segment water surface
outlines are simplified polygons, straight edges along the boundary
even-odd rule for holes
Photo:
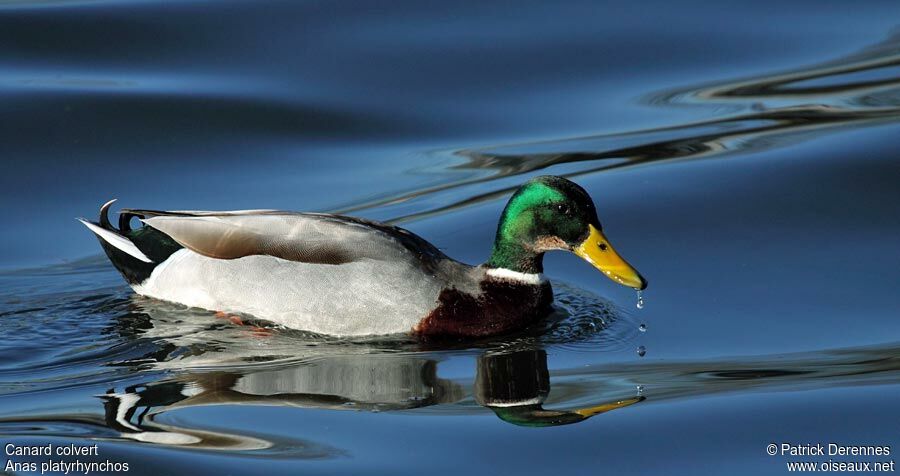
[[[70,1],[0,1],[0,332],[0,443],[100,444],[102,459],[129,461],[132,473],[454,473],[531,474],[559,470],[579,474],[782,474],[789,458],[766,455],[766,444],[783,442],[897,445],[900,255],[895,237],[900,235],[900,7],[894,2],[794,2],[776,7],[756,2],[519,2],[515,7],[474,2],[247,2]],[[273,208],[341,212],[402,224],[464,262],[486,260],[501,208],[516,186],[534,175],[566,175],[589,190],[615,247],[651,281],[641,310],[632,291],[613,285],[573,255],[548,254],[544,267],[558,292],[554,315],[517,334],[474,342],[423,343],[402,336],[347,340],[282,329],[250,320],[241,325],[209,313],[134,296],[74,216],[94,217],[100,204],[114,197],[124,206],[169,209]]]

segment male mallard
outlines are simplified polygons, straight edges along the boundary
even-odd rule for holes
[[[543,253],[553,250],[568,250],[588,261],[617,283],[643,290],[648,283],[614,251],[602,233],[593,202],[584,189],[565,178],[544,175],[528,181],[515,192],[502,212],[490,260],[475,267],[452,260],[419,236],[401,228],[358,218],[325,214],[259,210],[225,212],[121,210],[118,230],[111,225],[107,216],[110,201],[101,208],[99,222],[80,221],[96,234],[108,257],[138,294],[206,309],[250,314],[288,327],[332,335],[388,334],[410,332],[425,336],[443,335],[471,337],[498,334],[527,325],[547,313],[553,298],[551,286],[542,273]],[[132,230],[128,222],[135,216],[148,226]]]

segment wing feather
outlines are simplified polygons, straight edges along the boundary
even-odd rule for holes
[[[233,259],[254,255],[268,255],[299,262],[336,265],[364,259],[391,260],[411,257],[411,251],[416,251],[419,259],[426,255],[441,254],[435,248],[420,238],[394,227],[356,219],[331,215],[264,211],[236,212],[153,212],[136,210],[128,212],[146,216],[142,222],[168,235],[183,246],[205,256],[221,259]]]

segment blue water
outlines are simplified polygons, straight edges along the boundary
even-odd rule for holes
[[[893,1],[851,3],[835,1],[755,2],[368,2],[60,0],[0,2],[0,409],[0,444],[99,444],[100,460],[128,461],[131,474],[395,474],[446,473],[505,474],[784,474],[789,461],[828,461],[765,454],[768,443],[891,445],[899,452],[900,312],[900,158],[900,5]],[[573,255],[549,254],[544,267],[558,292],[556,313],[530,330],[499,338],[434,346],[403,337],[346,341],[262,326],[237,326],[210,313],[136,297],[100,253],[95,239],[74,218],[94,218],[100,204],[113,197],[124,207],[167,209],[271,208],[339,212],[403,224],[462,262],[486,260],[501,209],[513,189],[533,175],[567,175],[591,192],[610,240],[650,282],[641,310],[632,291],[612,284]],[[609,411],[586,419],[575,412],[603,404]],[[892,457],[834,457],[841,461],[887,461]],[[42,460],[0,455],[0,462]]]

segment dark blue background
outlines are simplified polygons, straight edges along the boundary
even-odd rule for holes
[[[768,442],[897,444],[897,367],[843,374],[830,353],[875,346],[889,356],[900,340],[900,247],[900,5],[896,2],[428,2],[124,1],[0,2],[0,217],[0,357],[0,442],[15,437],[44,442],[53,432],[16,430],[7,420],[97,413],[101,406],[93,397],[123,377],[109,366],[133,341],[108,332],[122,316],[74,304],[91,297],[131,299],[125,284],[102,261],[76,261],[72,275],[46,267],[100,253],[95,240],[73,217],[95,217],[100,204],[113,197],[124,207],[179,209],[275,208],[346,213],[399,222],[470,264],[485,261],[500,211],[512,188],[535,174],[569,175],[592,193],[610,240],[650,280],[645,309],[637,311],[632,291],[615,286],[572,255],[547,256],[549,277],[605,296],[627,312],[629,330],[646,321],[648,333],[623,332],[620,347],[550,345],[547,349],[557,405],[575,404],[591,396],[645,385],[647,401],[567,428],[525,429],[506,424],[470,399],[432,409],[381,414],[227,405],[181,411],[181,425],[307,438],[343,449],[347,455],[303,465],[303,472],[467,472],[491,465],[493,475],[563,470],[584,474],[644,472],[782,474],[786,458],[765,456]],[[267,465],[293,472],[298,460],[233,453],[183,452],[121,442],[109,447],[148,472],[153,460],[176,468],[262,472]],[[760,371],[779,362],[794,372],[816,366],[815,378],[762,379],[719,392],[698,375],[741,364]],[[471,385],[474,353],[436,353],[440,375]],[[616,378],[590,380],[577,399],[566,393],[566,373],[583,368],[627,368]],[[91,357],[90,337],[104,335],[98,346],[114,356]],[[168,372],[127,377],[138,383],[172,377]],[[638,344],[649,349],[644,359],[633,353]],[[177,368],[178,351],[165,358]]]

